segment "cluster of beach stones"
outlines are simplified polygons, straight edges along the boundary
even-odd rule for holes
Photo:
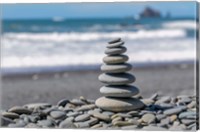
[[[139,89],[136,87],[130,84],[134,82],[136,77],[127,72],[132,69],[132,65],[126,63],[128,60],[128,56],[124,55],[124,54],[127,50],[124,46],[124,42],[120,39],[122,38],[117,38],[109,42],[108,43],[107,48],[104,53],[108,55],[103,58],[104,63],[101,67],[101,71],[105,72],[99,76],[99,80],[104,83],[108,85],[101,87],[100,92],[106,97],[102,97],[96,100],[96,105],[101,108],[105,110],[116,111],[118,112],[122,111],[126,111],[140,109],[145,105],[138,99],[131,97],[139,94]]]
[[[142,110],[132,110],[125,112],[115,112],[107,110],[102,109],[96,106],[94,100],[85,99],[83,96],[78,99],[71,99],[73,100],[64,99],[60,100],[56,105],[52,105],[48,103],[41,103],[27,104],[23,106],[15,106],[7,110],[1,112],[1,123],[2,127],[14,127],[37,128],[80,128],[103,129],[127,129],[150,130],[196,130],[196,125],[198,117],[196,111],[196,96],[188,96],[184,95],[176,97],[165,96],[161,96],[156,93],[149,98],[141,99],[143,98],[140,96],[137,97],[146,105]]]

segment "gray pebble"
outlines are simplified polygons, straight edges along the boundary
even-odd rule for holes
[[[77,122],[73,124],[78,128],[86,128],[90,127],[89,123],[85,122]]]
[[[130,125],[128,126],[124,126],[120,128],[123,129],[129,130],[130,128],[130,130],[137,129],[139,127],[136,125]]]
[[[57,104],[59,106],[63,106],[64,108],[66,104],[70,102],[69,101],[68,99],[64,99],[60,100]]]
[[[63,121],[61,123],[60,121],[59,128],[76,128],[76,127],[72,121],[73,120],[68,118]]]
[[[37,125],[44,127],[53,127],[54,124],[53,123],[51,120],[39,120],[37,123]]]
[[[93,112],[92,115],[97,118],[101,120],[108,121],[110,121],[111,120],[109,116],[98,112]]]
[[[179,119],[187,118],[188,119],[196,119],[196,112],[189,111],[191,112],[184,112],[180,113],[178,117],[179,117]]]
[[[83,105],[87,104],[83,101],[78,99],[72,99],[71,101],[70,99],[70,103],[74,104],[75,105]]]
[[[165,110],[164,113],[166,115],[171,115],[180,113],[183,109],[180,107],[175,107],[177,108],[173,108]]]
[[[7,111],[19,114],[31,114],[32,112],[32,111],[26,108],[20,107],[21,106],[16,106],[11,108]]]
[[[62,117],[62,119],[66,117],[66,113],[62,111],[54,111],[50,112],[51,117],[55,119],[61,119]]]
[[[109,111],[105,111],[101,114],[109,115],[107,116],[111,116],[115,113]]]
[[[82,111],[94,109],[96,106],[97,105],[91,104],[87,105],[84,105],[76,109],[76,111]]]
[[[158,93],[153,94],[150,98],[150,99],[155,101],[157,99],[158,95]]]
[[[157,113],[156,118],[159,122],[160,120],[165,118],[167,116],[163,114],[158,114]]]
[[[149,124],[155,122],[155,118],[156,119],[154,114],[144,114],[141,119],[144,121],[142,122],[145,122]]]
[[[105,54],[112,55],[122,54],[122,53],[126,52],[127,49],[125,48],[127,47],[121,46],[114,48],[109,48],[105,50]]]
[[[155,102],[155,104],[165,103],[169,103],[171,101],[171,97],[169,96],[165,96]]]
[[[129,57],[128,59],[128,56],[124,55],[115,55],[117,56],[111,55],[113,56],[106,56],[103,58],[103,62],[107,64],[114,64],[123,63],[127,61],[128,61]]]
[[[8,125],[8,127],[17,128],[21,128],[26,126],[26,123],[21,120],[20,120],[14,124],[12,124],[12,123]]]
[[[192,119],[181,119],[181,122],[186,125],[190,125],[196,122],[196,120]]]
[[[9,124],[13,124],[14,122],[14,121],[10,119],[5,117],[1,117],[1,122],[0,120],[1,126],[7,126]]]
[[[19,115],[17,113],[9,112],[2,112],[2,116],[8,118],[12,119],[19,118]]]
[[[81,114],[78,112],[70,112],[66,114],[68,115],[66,116],[70,117],[73,116],[71,117],[76,117],[76,116]]]
[[[83,114],[85,115],[80,115],[75,118],[75,121],[78,122],[82,122],[90,119],[90,115],[88,114]]]
[[[112,40],[107,43],[111,44],[121,41],[121,38],[116,38]]]
[[[86,122],[91,126],[99,122],[100,121],[96,118],[90,117],[90,120],[86,121],[84,122]]]

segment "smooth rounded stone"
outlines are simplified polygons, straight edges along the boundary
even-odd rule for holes
[[[87,105],[83,105],[80,107],[75,110],[77,111],[84,111],[93,109],[97,106],[94,104],[89,104]]]
[[[120,46],[124,45],[125,42],[123,41],[119,41],[121,42],[117,42],[112,44],[109,44],[105,47],[110,48],[116,48]]]
[[[161,127],[153,126],[146,126],[142,128],[142,130],[155,131],[166,131],[167,129]]]
[[[133,125],[133,123],[132,122],[124,121],[116,121],[112,123],[114,124],[112,125],[117,126],[124,126]]]
[[[154,104],[154,100],[150,99],[141,99],[141,100],[145,105],[149,105]]]
[[[113,48],[109,48],[105,50],[105,54],[112,55],[122,54],[126,52],[127,51],[126,47],[122,46],[118,46],[120,47]]]
[[[181,119],[187,118],[188,119],[196,119],[196,114],[198,113],[190,111],[189,111],[187,112],[183,112],[179,114],[178,118]]]
[[[128,73],[118,73],[114,74],[104,73],[99,76],[99,80],[104,83],[111,85],[122,85],[132,83],[137,79],[132,75]]]
[[[94,125],[100,121],[96,118],[92,117],[89,118],[91,119],[84,122],[87,122],[90,126]]]
[[[134,119],[128,119],[128,123],[129,122],[133,123],[133,125],[139,125],[140,123],[139,124],[138,119],[140,118],[136,119],[132,118]]]
[[[95,103],[97,106],[105,110],[116,112],[124,111],[128,111],[133,110],[140,109],[144,107],[144,105],[140,100],[133,98],[125,98],[119,99],[106,97],[102,97],[98,99],[97,99]]]
[[[73,99],[69,101],[71,102],[70,103],[74,104],[75,105],[85,105],[86,103],[81,100],[77,99]]]
[[[121,38],[116,38],[108,42],[108,44],[111,44],[121,41]]]
[[[109,86],[104,86],[100,88],[100,93],[104,95],[104,96],[115,97],[132,97],[132,96],[137,94],[139,93],[139,89],[137,87],[130,85],[121,85],[123,86],[119,85],[115,86],[117,85],[107,85]]]
[[[170,118],[168,117],[163,119],[160,121],[160,122],[159,126],[162,127],[167,127],[168,126],[170,122]]]
[[[75,118],[74,120],[77,122],[82,122],[90,119],[90,115],[88,114],[83,114],[85,115],[80,115]]]
[[[172,115],[169,117],[170,119],[171,124],[173,122],[177,119],[177,115]]]
[[[150,124],[151,123],[155,122],[156,117],[155,116],[154,114],[144,114],[142,117],[143,122]]]
[[[106,121],[110,121],[111,120],[109,116],[101,113],[97,112],[94,111],[92,114],[93,116],[101,120]]]
[[[121,121],[122,119],[122,117],[117,117],[113,119],[112,118],[112,123],[116,122],[117,121]]]
[[[10,112],[2,112],[2,116],[8,118],[13,119],[21,117],[16,113]]]
[[[72,121],[73,120],[66,118],[68,119],[63,120],[65,121],[60,122],[59,127],[60,128],[76,128],[76,127]]]
[[[47,115],[50,114],[51,111],[54,111],[59,109],[56,107],[49,107],[51,108],[47,108],[41,111],[43,112],[43,113]]]
[[[64,99],[60,100],[57,104],[59,106],[63,106],[64,108],[66,104],[70,102],[69,101],[68,99]]]
[[[0,119],[1,126],[8,126],[6,125],[11,124],[15,122],[9,118],[3,117],[0,118],[1,120]]]
[[[170,131],[183,131],[184,129],[180,126],[173,126],[168,129]]]
[[[130,130],[137,129],[139,127],[136,125],[130,125],[128,126],[124,126],[120,128],[123,129],[129,130],[130,128]]]
[[[167,116],[163,114],[158,114],[157,113],[156,118],[159,122],[160,120],[165,118]]]
[[[194,123],[187,126],[188,129],[193,129],[191,128],[196,127],[196,123]]]
[[[189,97],[186,97],[182,98],[179,100],[178,99],[178,103],[190,103],[192,101]]]
[[[70,112],[74,110],[75,109],[71,108],[66,107],[62,110],[65,111],[66,113],[69,112]]]
[[[176,105],[173,104],[167,103],[160,103],[159,106],[163,109],[167,109],[172,108]]]
[[[193,101],[187,105],[188,108],[192,108],[196,106],[196,101]]]
[[[169,96],[166,96],[162,97],[158,100],[154,103],[156,104],[165,103],[169,103],[171,101],[171,97]]]
[[[54,123],[50,120],[39,120],[37,123],[37,125],[47,127],[53,127],[54,125]]]
[[[127,118],[133,117],[129,114],[125,113],[118,113],[116,114],[111,117],[112,119],[116,117],[120,117]]]
[[[15,106],[11,108],[7,111],[10,112],[11,112],[19,114],[31,114],[32,112],[32,111],[26,108],[18,106]]]
[[[79,115],[80,115],[80,113],[75,111],[76,112],[70,112],[66,114],[68,117],[75,117]]]
[[[91,127],[90,128],[94,129],[102,127],[102,124],[97,124],[95,125],[94,125]]]
[[[27,104],[23,106],[27,108],[29,109],[40,108],[52,107],[51,106],[51,104],[47,103],[30,103],[32,104]]]
[[[126,114],[128,114],[134,117],[138,117],[139,115],[139,111],[130,111]]]
[[[86,128],[90,127],[89,123],[85,122],[77,122],[73,124],[78,128]]]
[[[66,117],[66,113],[62,111],[52,111],[51,113],[50,111],[50,116],[55,119],[61,119],[62,117],[62,119]]]
[[[126,72],[132,69],[132,65],[127,63],[122,63],[124,64],[109,64],[111,65],[103,64],[101,67],[101,71],[108,73],[119,73]]]
[[[115,115],[114,114],[114,113],[110,111],[105,111],[101,113],[109,116]]]
[[[155,114],[155,111],[145,110],[141,110],[139,114],[139,115],[150,114]]]
[[[128,61],[129,57],[128,59],[128,56],[124,55],[111,55],[113,56],[109,55],[111,56],[106,56],[103,58],[103,62],[107,64],[113,64],[124,63],[124,62]]]
[[[164,113],[166,115],[171,115],[180,113],[180,112],[184,110],[180,107],[175,107],[177,108],[173,108],[165,110]]]
[[[192,119],[181,119],[181,122],[186,125],[187,125],[187,126],[192,124],[196,122],[196,120]]]

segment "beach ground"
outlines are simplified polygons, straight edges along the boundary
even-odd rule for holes
[[[83,96],[89,99],[96,99],[101,96],[99,90],[104,84],[98,81],[98,77],[102,72],[99,70],[93,70],[89,71],[68,71],[59,73],[55,73],[27,75],[2,76],[2,108],[7,109],[13,106],[19,105],[23,105],[28,103],[41,102],[46,102],[54,104],[60,100],[64,98],[70,99],[80,97],[78,96]],[[189,95],[194,95],[195,89],[195,76],[194,65],[190,64],[180,64],[178,65],[155,66],[139,68],[134,68],[130,72],[136,76],[136,82],[132,84],[140,88],[141,97],[147,98],[156,92],[166,96]]]

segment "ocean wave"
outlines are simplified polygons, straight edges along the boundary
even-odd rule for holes
[[[186,29],[197,29],[197,23],[195,21],[187,20],[183,21],[182,19],[182,21],[178,21],[168,22],[163,23],[163,27],[168,28],[172,28],[175,29],[173,28]]]
[[[133,32],[129,31],[109,32],[111,33],[105,32],[90,32],[82,33],[78,32],[64,33],[50,32],[52,33],[5,33],[2,38],[5,40],[13,40],[30,41],[34,41],[39,40],[45,42],[50,42],[48,41],[55,42],[63,42],[76,41],[74,42],[83,41],[95,41],[109,39],[107,40],[115,38],[119,36],[125,39],[133,40],[140,39],[150,39],[165,38],[169,38],[184,37],[187,35],[185,30],[179,29],[160,29],[158,30],[141,30]]]

